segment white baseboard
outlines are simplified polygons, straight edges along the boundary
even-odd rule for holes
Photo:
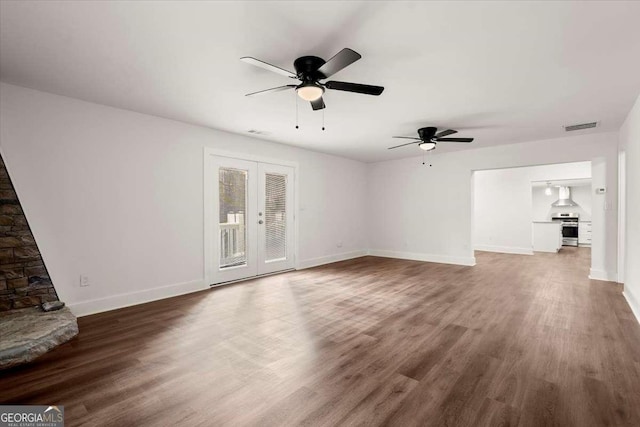
[[[486,245],[475,245],[474,249],[480,251],[494,252],[501,253],[513,254],[530,255],[535,254],[531,248],[513,247],[502,246]]]
[[[176,284],[155,288],[90,300],[67,304],[73,313],[78,317],[84,316],[126,307],[163,299],[208,289],[210,288],[202,279],[190,282]]]
[[[603,281],[608,281],[617,282],[617,275],[616,273],[608,272],[604,270],[594,269],[590,269],[589,275],[589,279]]]
[[[634,296],[626,289],[622,293],[628,304],[637,321],[640,323],[640,306]]]
[[[474,266],[476,263],[475,257],[460,257],[444,255],[439,255],[419,253],[401,252],[397,251],[375,250],[370,250],[369,255],[382,257],[424,261],[436,263],[450,264],[470,266]]]
[[[595,280],[606,281],[610,281],[617,282],[617,275],[618,274],[609,272],[602,270],[594,269],[590,269],[589,278],[590,279]]]
[[[115,295],[107,297],[67,304],[73,313],[79,317],[131,306],[168,298],[199,291],[211,288],[202,280],[176,284],[129,293]],[[355,258],[368,255],[366,250],[351,252],[316,258],[299,262],[297,268],[302,269]]]
[[[299,261],[297,264],[296,269],[304,269],[318,266],[335,262],[343,261],[360,257],[366,256],[368,252],[364,250],[358,250],[360,251],[355,251],[326,256],[320,257],[304,260]]]

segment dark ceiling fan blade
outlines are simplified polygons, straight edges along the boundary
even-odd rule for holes
[[[422,141],[420,140],[416,140],[418,141],[415,141],[399,145],[387,148],[390,149],[392,149],[401,147],[409,145],[418,143],[422,143]]]
[[[349,48],[344,48],[325,63],[317,70],[321,73],[327,78],[360,59],[361,55]]]
[[[292,78],[297,78],[297,75],[292,72],[273,65],[257,59],[252,57],[243,57],[239,59],[246,63],[265,69],[284,76]]]
[[[322,97],[321,97],[316,100],[310,102],[313,110],[318,110],[323,109],[326,107]]]
[[[475,139],[471,138],[435,138],[435,141],[442,142],[460,142],[469,143],[473,141]]]
[[[450,129],[439,132],[435,136],[435,138],[439,138],[444,137],[457,133],[457,131],[455,130]]]
[[[291,89],[296,87],[296,85],[284,85],[286,86],[282,86],[268,89],[251,93],[245,95],[245,96],[249,96],[260,95],[269,93],[282,91],[284,90]]]
[[[368,85],[353,83],[334,81],[329,81],[324,85],[329,89],[338,90],[358,93],[378,96],[384,91],[384,87],[378,86]]]
[[[413,137],[398,136],[394,136],[391,138],[406,139],[420,140],[419,138]]]

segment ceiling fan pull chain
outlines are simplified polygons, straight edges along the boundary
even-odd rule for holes
[[[422,164],[425,165],[426,165],[426,159],[425,161],[426,156],[432,157],[431,156],[430,151],[433,151],[432,150],[426,151],[422,152],[423,158]],[[432,167],[432,165],[433,164],[429,163],[429,167]]]
[[[298,129],[299,129],[298,120],[298,96],[296,95],[294,96],[295,100],[296,118],[296,124],[295,128]],[[295,95],[295,92],[294,93]]]
[[[323,108],[322,113],[322,131],[326,130],[325,129],[325,111]]]

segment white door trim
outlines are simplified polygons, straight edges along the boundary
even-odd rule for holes
[[[626,227],[626,151],[619,151],[618,156],[618,240],[618,253],[617,276],[617,283],[624,283],[624,278],[626,259],[625,247]]]
[[[293,255],[295,268],[299,269],[299,258],[298,254],[299,246],[299,223],[298,219],[299,207],[299,162],[283,160],[266,156],[217,149],[209,147],[203,147],[203,218],[204,240],[203,244],[204,262],[204,277],[206,285],[211,285],[213,279],[210,273],[214,255],[213,246],[214,242],[211,238],[213,230],[211,222],[206,220],[213,215],[213,206],[208,205],[207,200],[212,200],[213,194],[213,182],[212,169],[207,165],[211,156],[226,157],[241,160],[251,161],[291,167],[294,169],[293,185],[294,187],[294,219],[294,242]]]

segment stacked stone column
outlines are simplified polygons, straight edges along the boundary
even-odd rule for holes
[[[58,298],[15,191],[2,158],[0,156],[0,311],[4,311],[35,306],[47,301],[56,301]]]

